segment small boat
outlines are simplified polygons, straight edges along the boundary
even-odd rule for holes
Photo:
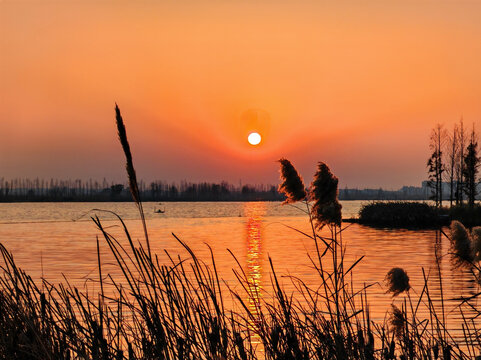
[[[154,209],[154,213],[162,213],[160,214],[165,213],[165,208],[164,210],[158,209]]]

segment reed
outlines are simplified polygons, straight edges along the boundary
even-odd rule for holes
[[[314,204],[312,207],[312,215],[318,228],[322,228],[326,225],[335,225],[339,227],[342,219],[341,212],[341,206],[338,200],[338,178],[333,175],[328,166],[324,163],[320,162],[318,165],[318,169],[314,176],[310,190],[310,197]]]
[[[387,291],[393,293],[393,296],[396,296],[403,292],[407,291],[411,288],[409,282],[409,277],[404,269],[395,267],[390,270],[386,275],[385,279],[386,283]]]
[[[279,192],[284,195],[287,199],[283,203],[293,203],[304,199],[307,195],[303,181],[301,177],[298,172],[289,160],[283,158],[279,160],[280,165],[280,177],[282,182],[278,188]]]
[[[116,122],[119,140],[121,144],[124,154],[126,158],[126,170],[128,178],[130,191],[133,199],[135,203],[138,208],[142,223],[144,231],[144,235],[147,246],[149,257],[152,258],[151,254],[150,245],[146,223],[142,203],[140,197],[140,193],[138,185],[136,173],[133,165],[133,161],[129,143],[127,137],[126,129],[124,123],[123,119],[121,115],[120,110],[117,104],[115,104]]]
[[[471,235],[467,229],[458,221],[452,221],[450,227],[450,238],[452,250],[453,254],[456,255],[460,262],[461,261],[472,262],[474,259],[473,247]]]
[[[481,261],[481,227],[475,227],[471,230],[472,238],[472,244],[473,256],[475,261]]]

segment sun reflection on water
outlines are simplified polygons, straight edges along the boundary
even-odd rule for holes
[[[246,247],[247,251],[246,262],[246,267],[245,271],[248,282],[248,288],[249,292],[247,302],[250,310],[255,319],[259,313],[262,296],[262,222],[266,212],[266,204],[262,202],[250,202],[244,204],[244,213],[247,218],[246,225]],[[256,323],[251,324],[253,330],[255,331]]]

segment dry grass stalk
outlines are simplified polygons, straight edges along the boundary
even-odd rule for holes
[[[453,252],[457,257],[461,261],[473,262],[473,249],[471,237],[468,231],[463,224],[458,221],[452,221],[450,227],[450,239]]]
[[[314,204],[312,208],[312,213],[316,223],[317,227],[321,228],[326,225],[329,224],[340,226],[342,219],[341,209],[342,207],[338,200],[338,178],[333,175],[329,168],[325,163],[319,162],[317,171],[312,182],[310,190],[310,199],[314,201]]]
[[[118,106],[116,103],[115,107],[117,128],[118,132],[118,136],[124,152],[126,159],[126,170],[128,175],[129,183],[129,187],[133,198],[137,205],[140,203],[140,197],[136,174],[133,164],[133,161],[129,143],[127,138],[126,129]]]
[[[152,259],[152,256],[150,248],[150,244],[142,203],[140,198],[140,194],[135,170],[133,165],[133,161],[129,143],[127,138],[126,129],[118,106],[116,103],[115,107],[116,117],[116,121],[119,139],[123,149],[126,159],[126,168],[128,176],[129,182],[129,187],[133,198],[139,210],[140,215],[142,222],[144,233],[145,238],[150,259]]]
[[[294,167],[289,160],[283,158],[278,161],[281,165],[280,170],[280,179],[282,180],[282,184],[279,184],[278,191],[286,196],[285,204],[292,203],[305,199],[307,195],[306,193],[304,184],[302,179],[298,172]]]
[[[390,330],[399,338],[402,336],[406,321],[406,317],[404,313],[404,312],[394,305],[391,305],[391,311],[390,313],[389,322],[391,326]]]
[[[475,261],[481,261],[481,227],[474,227],[471,232],[472,238],[472,244],[473,256]]]
[[[395,268],[390,269],[385,278],[386,284],[388,288],[388,292],[392,292],[394,297],[405,291],[407,291],[411,288],[409,282],[409,277],[404,269],[395,267]]]

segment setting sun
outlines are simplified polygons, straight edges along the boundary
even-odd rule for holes
[[[260,134],[256,132],[253,132],[248,135],[248,142],[252,145],[257,145],[261,142],[261,138]]]

